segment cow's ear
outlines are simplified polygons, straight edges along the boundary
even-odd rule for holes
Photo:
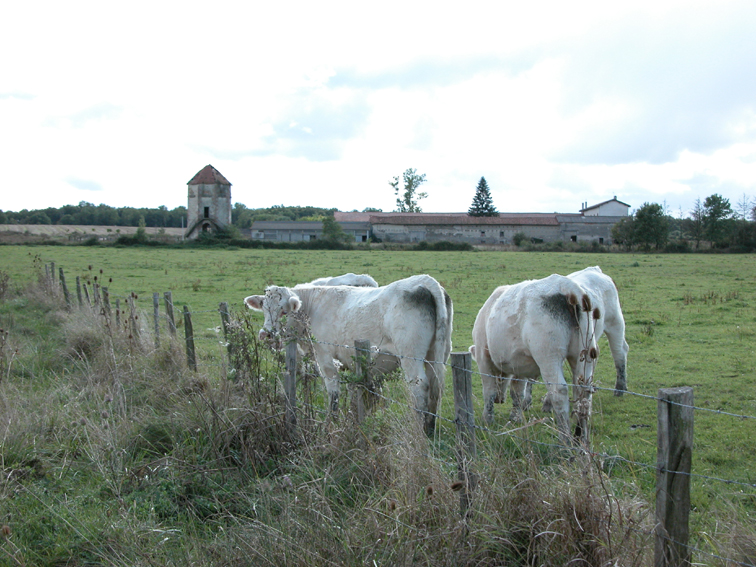
[[[298,312],[301,307],[301,301],[299,297],[293,296],[288,299],[290,307],[291,312]]]
[[[259,295],[252,295],[254,296],[249,296],[245,298],[244,302],[248,308],[255,310],[260,311],[262,310],[263,302],[265,296]]]

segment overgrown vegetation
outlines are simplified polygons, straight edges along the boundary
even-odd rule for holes
[[[430,446],[409,409],[380,407],[359,427],[344,413],[334,422],[313,409],[320,403],[308,394],[295,434],[284,424],[279,379],[282,371],[275,357],[255,342],[256,325],[240,313],[231,328],[233,379],[188,371],[178,342],[166,340],[157,348],[145,328],[138,334],[90,306],[66,312],[59,291],[42,277],[39,282],[1,302],[0,313],[7,335],[1,344],[19,352],[0,385],[0,524],[0,563],[10,565],[286,565],[441,565],[520,564],[563,565],[573,561],[596,566],[616,561],[629,565],[648,565],[648,507],[628,485],[616,493],[598,463],[580,459],[573,463],[492,437],[484,442],[476,469],[480,481],[468,516],[461,516],[455,469],[442,443]],[[317,382],[305,381],[301,388],[313,391]]]
[[[39,247],[4,249],[0,272],[9,276],[5,299],[0,301],[0,327],[6,331],[0,398],[0,528],[11,536],[0,540],[0,563],[33,565],[294,564],[459,564],[594,564],[602,556],[608,564],[647,565],[651,551],[649,507],[653,509],[656,401],[628,395],[618,399],[603,390],[594,395],[593,448],[600,456],[590,463],[571,462],[552,448],[553,437],[538,403],[527,416],[534,424],[512,436],[504,435],[508,407],[499,408],[492,431],[479,430],[475,473],[481,475],[470,518],[463,523],[457,494],[452,395],[449,376],[437,437],[430,441],[408,428],[414,418],[395,403],[378,407],[363,426],[355,426],[347,413],[331,424],[325,419],[321,380],[309,377],[300,391],[302,436],[292,439],[281,425],[280,361],[254,342],[261,318],[241,311],[241,298],[274,283],[290,285],[325,275],[368,272],[381,284],[416,273],[431,273],[455,300],[454,351],[466,350],[476,312],[495,286],[599,264],[617,283],[627,323],[629,389],[650,397],[661,387],[693,385],[697,407],[756,416],[756,399],[750,387],[756,366],[753,350],[756,292],[750,283],[756,275],[748,256],[554,253],[550,254],[435,252],[394,253],[387,249],[332,251]],[[741,484],[728,484],[709,477],[749,482],[754,421],[697,410],[693,477],[691,530],[696,564],[725,565],[707,553],[754,565],[753,489]],[[135,341],[113,324],[101,328],[101,315],[67,311],[56,284],[28,278],[53,259],[69,281],[108,283],[112,299],[138,293],[140,306],[149,310],[152,291],[172,290],[176,305],[191,305],[201,354],[199,373],[186,369],[182,340],[176,344],[161,333],[161,348],[155,348],[146,316],[140,318],[145,331]],[[225,343],[217,332],[219,301],[231,301],[239,347],[229,365]],[[598,386],[612,386],[614,369],[604,342],[598,369]],[[390,382],[386,394],[393,400],[405,400],[400,382]],[[594,507],[607,492],[616,498],[611,507]],[[600,529],[607,525],[620,541],[607,542]],[[589,518],[603,518],[600,526],[590,525]]]

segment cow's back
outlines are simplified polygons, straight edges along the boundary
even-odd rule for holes
[[[621,309],[617,288],[611,277],[603,273],[599,266],[592,266],[566,276],[576,282],[589,293],[601,312],[601,316],[596,331],[599,337],[605,324],[611,327],[621,325],[624,329],[624,320]]]
[[[494,364],[506,373],[536,377],[540,373],[536,361],[545,352],[554,357],[564,359],[574,345],[574,337],[577,326],[573,307],[581,298],[584,293],[580,286],[562,276],[552,275],[540,280],[531,280],[499,288],[491,296],[479,314],[485,324],[485,337],[479,332],[474,335],[477,351],[479,338],[483,337]]]

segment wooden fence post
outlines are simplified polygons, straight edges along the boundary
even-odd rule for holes
[[[80,276],[76,276],[76,284],[77,296],[80,309],[82,306],[83,308],[83,302],[81,286],[81,281]]]
[[[183,308],[185,332],[187,359],[187,364],[192,370],[197,371],[196,357],[192,324],[191,317],[188,306],[184,305]]]
[[[153,296],[153,308],[154,324],[155,344],[155,348],[158,349],[160,345],[159,334],[159,322],[160,318],[159,309],[160,308],[159,301],[159,293],[154,291]]]
[[[104,312],[108,320],[110,320],[111,314],[111,308],[109,295],[109,291],[108,287],[104,286],[102,288],[102,297]]]
[[[131,334],[134,339],[137,339],[139,335],[139,330],[137,322],[138,316],[136,312],[136,308],[135,301],[137,297],[133,291],[128,297],[129,311],[129,326]]]
[[[223,335],[226,345],[229,363],[229,367],[231,366],[233,359],[233,346],[229,338],[230,315],[228,302],[221,302],[219,305],[219,311],[221,319]]]
[[[86,282],[83,285],[84,293],[86,300],[88,306],[91,306],[91,303],[89,294]]]
[[[689,387],[660,389],[658,395],[658,432],[656,503],[655,567],[682,567],[691,565],[691,554],[689,546],[690,479],[693,437],[693,389]]]
[[[173,309],[172,292],[168,291],[164,293],[164,302],[167,320],[168,330],[172,337],[175,337],[176,333],[176,328]]]
[[[70,309],[72,303],[70,294],[66,284],[63,267],[59,268],[59,278],[60,282],[63,292],[65,301],[68,309]]]
[[[120,315],[121,313],[120,304],[120,300],[118,297],[116,300],[116,325],[120,330],[121,322]]]
[[[472,396],[472,370],[471,354],[467,352],[451,353],[451,362],[453,377],[453,383],[457,437],[458,479],[463,483],[460,496],[460,508],[463,515],[467,514],[472,498],[472,493],[477,485],[477,475],[469,470],[471,462],[477,455],[475,440],[474,415]]]
[[[363,422],[365,418],[366,408],[366,399],[370,394],[367,389],[369,382],[369,373],[371,353],[370,350],[370,342],[367,340],[354,340],[355,356],[355,361],[354,370],[356,378],[354,383],[350,385],[351,401],[350,405],[354,414],[356,422],[359,424]]]
[[[284,380],[285,402],[285,420],[289,429],[290,433],[294,433],[297,424],[296,413],[297,406],[296,393],[297,349],[297,341],[293,340],[287,343],[285,353],[286,372]]]

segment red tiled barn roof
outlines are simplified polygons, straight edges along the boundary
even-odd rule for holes
[[[555,213],[501,213],[495,217],[472,217],[465,213],[346,213],[334,212],[334,218],[339,222],[369,222],[373,224],[430,225],[537,225],[559,226]]]

